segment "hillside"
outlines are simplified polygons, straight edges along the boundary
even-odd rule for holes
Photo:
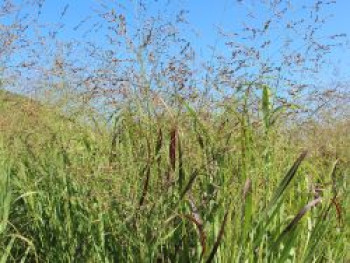
[[[43,120],[39,120],[44,116],[43,112],[43,108],[39,106],[39,104],[31,100],[21,96],[6,91],[0,90],[0,131],[3,132],[12,132],[10,133],[22,132],[26,130],[34,130],[40,128]]]

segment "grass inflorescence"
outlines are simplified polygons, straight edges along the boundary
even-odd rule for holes
[[[31,105],[36,116],[25,116],[14,106],[3,95],[1,103],[7,114],[0,115],[2,125],[0,145],[0,253],[2,262],[200,262],[339,262],[349,260],[349,216],[347,212],[349,206],[348,183],[350,153],[344,146],[350,142],[343,125],[334,126],[342,136],[330,140],[331,145],[315,145],[308,139],[309,134],[298,135],[298,129],[274,118],[274,111],[268,95],[268,87],[264,87],[260,114],[251,114],[249,110],[239,111],[234,103],[215,113],[202,112],[184,103],[185,110],[178,112],[168,106],[167,111],[148,113],[126,107],[113,117],[113,125],[101,123],[99,131],[79,121],[63,117],[36,104]],[[328,131],[320,126],[317,131],[326,139]],[[326,146],[339,150],[326,152]]]

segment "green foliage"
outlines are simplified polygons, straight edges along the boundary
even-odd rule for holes
[[[268,87],[263,87],[261,120],[247,110],[237,111],[234,105],[228,105],[225,111],[210,115],[201,113],[183,102],[185,110],[177,116],[173,114],[146,114],[140,109],[123,109],[114,119],[114,124],[96,132],[67,118],[60,118],[52,112],[37,116],[38,121],[27,115],[25,124],[27,129],[17,130],[14,124],[23,115],[13,112],[12,124],[0,132],[0,236],[1,262],[222,262],[343,262],[349,259],[349,216],[347,212],[349,206],[348,183],[349,166],[345,155],[336,162],[337,156],[322,157],[313,153],[311,146],[302,145],[309,150],[308,157],[293,139],[294,131],[284,129],[282,121],[271,124],[274,112]]]

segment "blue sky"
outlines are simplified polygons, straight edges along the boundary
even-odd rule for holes
[[[169,6],[168,0],[149,0],[152,4],[148,6],[151,13],[164,12],[164,15],[171,16],[177,10],[181,8],[188,10],[188,16],[190,24],[189,28],[193,29],[197,34],[191,35],[190,39],[201,57],[205,59],[210,59],[212,52],[208,49],[208,45],[215,46],[215,52],[220,53],[227,54],[224,42],[218,35],[216,29],[218,26],[227,30],[236,30],[240,28],[240,23],[245,22],[246,16],[237,7],[237,2],[247,10],[251,10],[263,18],[265,15],[263,10],[259,10],[258,0],[172,0]],[[39,22],[45,25],[60,23],[64,24],[64,26],[57,35],[57,39],[64,40],[90,40],[103,45],[103,32],[98,32],[85,36],[84,32],[88,29],[82,25],[77,32],[74,28],[82,21],[89,16],[94,17],[89,20],[90,25],[94,24],[96,17],[96,9],[102,10],[97,3],[108,3],[109,7],[114,7],[116,11],[121,13],[125,12],[127,16],[131,17],[136,13],[135,6],[131,4],[131,0],[116,1],[108,0],[45,0],[41,12]],[[345,80],[350,80],[350,44],[342,48],[338,48],[328,57],[329,61],[329,70],[324,70],[320,76],[323,82],[328,83],[338,79]],[[346,33],[350,38],[350,17],[348,13],[350,9],[350,1],[346,0],[338,0],[335,5],[330,5],[325,13],[334,15],[328,21],[321,33],[325,35],[339,33]],[[298,8],[305,4],[310,4],[314,0],[292,0],[296,16],[298,13]],[[277,35],[283,35],[284,31],[277,31]],[[121,8],[118,4],[125,5],[126,9]],[[61,17],[63,10],[65,15]],[[332,70],[335,65],[336,71]]]
[[[237,0],[181,0],[175,1],[168,8],[169,14],[177,8],[184,8],[189,11],[188,15],[191,26],[198,34],[193,39],[198,50],[203,57],[211,56],[206,46],[216,44],[217,52],[221,51],[225,48],[220,41],[220,39],[216,33],[216,25],[226,29],[236,29],[238,24],[243,21],[244,17],[236,8]],[[72,1],[68,0],[46,0],[40,18],[41,22],[50,23],[54,23],[60,20],[66,27],[61,31],[58,37],[65,40],[82,38],[84,28],[82,27],[79,32],[72,30],[82,19],[94,14],[92,10],[98,8],[95,0],[76,0]],[[348,13],[350,9],[350,1],[346,0],[338,0],[335,5],[330,5],[326,12],[332,15],[323,31],[325,35],[335,33],[345,33],[350,37],[350,17]],[[349,45],[345,48],[337,49],[330,58],[330,63],[334,63],[338,67],[337,78],[350,78],[350,54]],[[166,1],[154,1],[150,8],[154,12],[167,6]],[[255,11],[257,0],[240,0],[245,7]],[[310,0],[294,0],[293,2],[296,7],[313,2]],[[131,1],[125,0],[123,1],[113,1],[116,2],[130,6]],[[64,17],[60,19],[60,15],[65,8],[68,7]],[[94,41],[100,41],[97,35],[90,35]],[[112,1],[104,1],[105,3],[112,2]]]

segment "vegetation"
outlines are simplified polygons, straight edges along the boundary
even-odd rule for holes
[[[279,120],[272,125],[266,123],[269,101],[262,103],[263,118],[252,123],[250,113],[234,111],[234,101],[221,113],[212,115],[197,113],[188,104],[186,113],[169,112],[157,118],[142,111],[125,110],[114,118],[114,129],[97,132],[66,120],[59,123],[54,117],[46,121],[47,113],[37,119],[25,115],[4,99],[1,105],[11,111],[12,121],[24,130],[18,132],[16,127],[2,131],[1,156],[1,208],[1,244],[3,260],[54,261],[66,262],[127,261],[140,262],[147,258],[151,261],[209,261],[225,262],[231,259],[254,261],[285,261],[289,259],[296,262],[327,261],[339,262],[349,258],[349,230],[345,225],[350,221],[346,209],[349,205],[348,185],[349,163],[349,133],[337,126],[337,132],[344,134],[329,145],[314,146],[300,143],[308,153],[302,150],[294,138],[295,130],[286,131]],[[20,124],[20,118],[25,118],[33,128],[25,130],[25,123]],[[2,123],[9,121],[2,117]]]
[[[227,64],[216,65],[217,74],[200,76],[213,82],[213,90],[188,88],[193,72],[187,63],[188,56],[182,57],[180,62],[170,59],[167,70],[161,71],[165,79],[157,79],[152,62],[144,68],[144,56],[153,50],[153,42],[140,45],[136,51],[138,61],[131,70],[128,65],[114,75],[110,67],[92,69],[76,83],[77,74],[61,56],[54,56],[54,67],[41,76],[47,86],[38,88],[41,98],[35,100],[3,90],[0,93],[0,262],[350,262],[349,196],[350,152],[350,121],[347,109],[334,112],[333,104],[307,102],[307,95],[301,91],[298,96],[288,95],[282,100],[274,79],[251,71],[258,81],[247,75],[239,75],[239,83],[215,78],[227,74]],[[226,96],[216,95],[226,89],[229,81],[236,91]],[[117,80],[127,67],[130,71],[127,79]],[[103,84],[118,81],[114,88]],[[323,90],[323,99],[330,91]],[[101,62],[95,53],[95,62]]]

